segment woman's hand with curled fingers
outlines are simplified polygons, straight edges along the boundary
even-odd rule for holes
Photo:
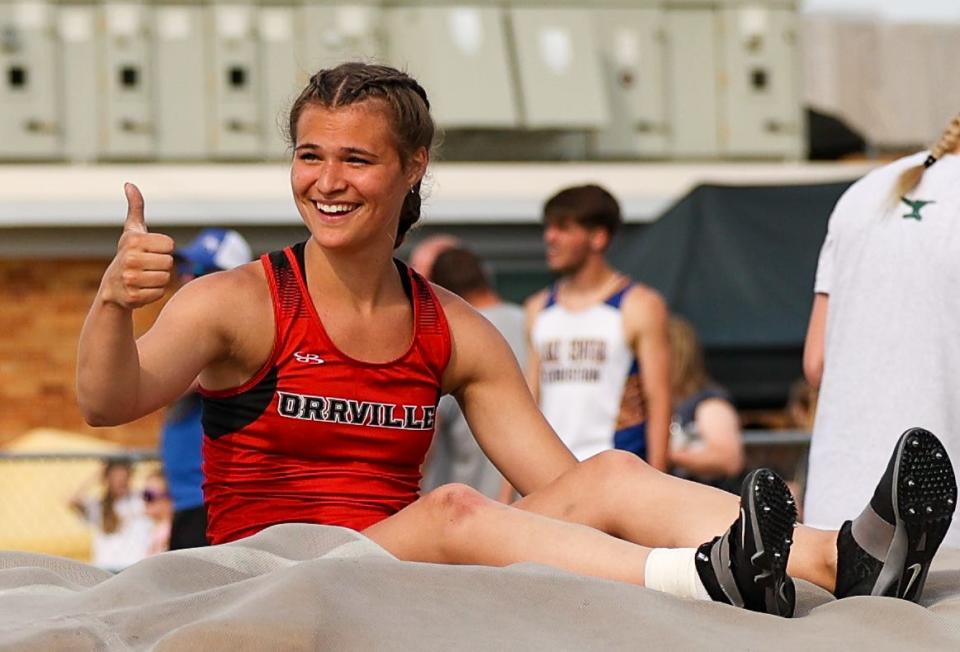
[[[148,232],[144,216],[144,201],[138,187],[128,182],[124,187],[128,208],[116,255],[104,274],[100,288],[100,296],[103,301],[130,310],[150,304],[162,298],[173,275],[175,242],[172,238],[163,234]]]

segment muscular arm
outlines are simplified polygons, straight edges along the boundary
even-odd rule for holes
[[[152,328],[138,342],[133,335],[132,314],[134,309],[161,299],[170,280],[174,242],[165,235],[147,232],[143,214],[143,198],[135,187],[129,184],[125,189],[128,201],[128,214],[116,256],[107,269],[82,329],[78,347],[77,384],[79,405],[86,420],[92,425],[111,425],[128,422],[151,412],[179,397],[209,362],[225,352],[224,342],[215,327],[221,307],[217,295],[204,291],[211,282],[194,282],[187,285],[171,299]]]
[[[647,461],[656,468],[663,471],[667,470],[669,426],[672,408],[670,373],[670,347],[667,327],[669,315],[665,302],[654,290],[638,285],[631,290],[625,298],[623,309],[627,331],[639,363],[646,403],[646,421]]]
[[[211,291],[211,285],[224,285],[221,279],[206,277],[187,284],[171,298],[150,330],[134,341],[131,324],[131,313],[102,300],[99,295],[89,313],[83,328],[78,349],[78,397],[83,414],[91,425],[112,425],[129,422],[152,412],[180,397],[191,387],[202,370],[227,352],[227,344],[218,327],[216,291]]]
[[[450,324],[453,346],[452,356],[444,377],[444,388],[457,398],[480,447],[511,484],[523,495],[542,487],[576,464],[576,460],[552,430],[538,409],[509,346],[497,330],[464,302],[449,292],[437,289]]]
[[[829,299],[829,295],[819,293],[815,295],[806,337],[803,356],[803,370],[808,383],[815,388],[819,388],[822,378],[824,363],[824,350],[825,332]]]

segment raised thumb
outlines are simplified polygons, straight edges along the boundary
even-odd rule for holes
[[[127,215],[123,227],[124,232],[137,232],[146,233],[148,232],[144,216],[144,199],[139,189],[133,183],[125,183],[124,190],[128,206]]]

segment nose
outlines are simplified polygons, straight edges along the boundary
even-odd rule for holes
[[[548,244],[552,243],[557,239],[558,231],[556,227],[552,225],[549,225],[544,228],[543,235],[543,241]]]
[[[346,181],[342,173],[343,171],[340,165],[334,161],[324,162],[317,176],[315,183],[317,189],[322,195],[327,196],[334,195],[346,189]]]

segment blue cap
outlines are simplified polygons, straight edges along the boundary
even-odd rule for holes
[[[176,257],[189,263],[192,268],[191,273],[199,275],[216,271],[231,269],[240,265],[250,262],[252,256],[250,247],[246,240],[237,231],[219,228],[207,228],[202,231],[192,242],[185,247],[176,249],[174,253]]]

